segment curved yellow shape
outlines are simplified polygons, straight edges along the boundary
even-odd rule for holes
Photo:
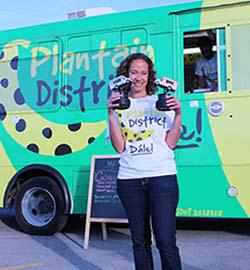
[[[216,118],[208,114],[209,121],[214,139],[222,164],[221,165],[229,183],[229,186],[233,186],[237,188],[238,192],[237,198],[247,215],[250,216],[250,202],[249,191],[250,169],[249,164],[250,160],[249,153],[250,145],[249,141],[250,133],[250,127],[244,120],[249,113],[249,98],[243,95],[236,97],[229,97],[227,92],[220,92],[205,94],[206,104],[208,104],[213,98],[218,100],[219,98],[224,104],[224,113]],[[204,9],[201,14],[201,29],[208,29],[210,24],[214,26],[216,21],[220,22],[222,17],[225,22],[229,23],[235,19],[239,20],[240,19],[249,18],[250,6],[248,5],[236,5],[232,8],[222,7],[218,9],[212,9],[208,10]],[[203,0],[203,6],[215,6],[217,5],[235,3],[235,1],[231,0],[215,1],[217,0]],[[230,66],[226,67],[231,70]]]
[[[235,103],[230,99],[223,99],[225,109],[222,115],[215,117],[208,114],[209,121],[215,143],[222,163],[221,165],[229,183],[229,186],[233,186],[237,188],[238,192],[237,198],[245,211],[250,217],[250,203],[249,190],[250,168],[247,162],[249,159],[249,143],[245,140],[249,140],[250,132],[250,127],[247,132],[246,123],[243,121],[236,121],[229,117],[232,111],[237,111],[237,119],[244,119],[247,114],[246,109],[248,107],[247,100],[242,100],[242,106],[235,108]],[[212,101],[210,100],[206,100],[206,105]],[[211,93],[206,96],[211,98]],[[219,92],[215,98],[218,99]]]
[[[122,127],[122,134],[126,141],[132,142],[144,140],[151,136],[155,131],[154,130],[150,130],[146,131],[136,132],[126,127]]]
[[[118,113],[118,120],[120,124],[122,132],[122,134],[125,140],[131,142],[141,141],[146,139],[152,135],[156,132],[153,130],[145,130],[138,132],[134,131],[131,129],[125,126],[122,122],[122,118],[120,113]],[[117,110],[118,112],[120,111],[118,110]]]
[[[72,128],[73,125],[67,125],[50,122],[34,111],[29,108],[25,103],[21,104],[17,104],[14,99],[15,92],[19,87],[17,70],[12,68],[10,63],[12,59],[18,56],[18,46],[22,46],[26,48],[29,46],[29,42],[24,40],[17,40],[5,45],[3,49],[4,55],[0,62],[1,67],[0,72],[0,78],[7,78],[9,83],[5,89],[1,89],[0,94],[0,102],[6,112],[4,119],[1,119],[5,129],[15,141],[24,147],[36,153],[49,156],[69,154],[81,150],[86,147],[96,139],[106,128],[106,121],[102,121],[93,123],[78,123]]]
[[[1,173],[0,186],[0,207],[1,209],[4,205],[4,201],[3,203],[4,197],[4,195],[8,184],[10,180],[16,172],[16,171],[9,159],[1,142],[0,143],[0,169]]]

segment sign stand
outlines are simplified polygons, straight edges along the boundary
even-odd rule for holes
[[[88,249],[89,242],[90,230],[91,222],[100,222],[102,227],[102,232],[103,240],[107,240],[107,232],[106,223],[128,223],[125,212],[116,192],[117,175],[118,169],[118,165],[119,155],[99,155],[97,156],[92,156],[90,176],[87,209],[85,229],[84,240],[84,250]]]
[[[106,223],[103,222],[101,223],[102,227],[103,240],[107,240],[107,230]]]

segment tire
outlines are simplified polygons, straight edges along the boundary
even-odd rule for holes
[[[29,234],[44,235],[50,235],[62,230],[66,223],[68,218],[64,213],[64,200],[63,195],[59,187],[56,182],[49,177],[45,176],[37,176],[28,180],[21,185],[15,197],[14,204],[14,209],[15,215],[17,222],[20,226],[23,231]]]

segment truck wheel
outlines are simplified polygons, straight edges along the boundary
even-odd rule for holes
[[[45,176],[37,176],[28,180],[21,185],[15,197],[14,204],[14,210],[16,219],[22,230],[30,234],[49,235],[53,234],[58,231],[62,230],[66,223],[68,218],[64,213],[64,199],[61,191],[59,187],[56,182],[49,177]]]

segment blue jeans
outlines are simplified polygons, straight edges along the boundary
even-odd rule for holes
[[[153,270],[153,259],[151,247],[151,236],[150,215],[152,219],[152,226],[157,247],[159,251],[161,260],[162,270],[181,270],[181,264],[179,251],[176,245],[176,209],[178,202],[179,193],[176,175],[167,175],[169,176],[149,177],[149,178],[118,180],[117,191],[127,213],[132,238],[134,258],[136,270]]]

